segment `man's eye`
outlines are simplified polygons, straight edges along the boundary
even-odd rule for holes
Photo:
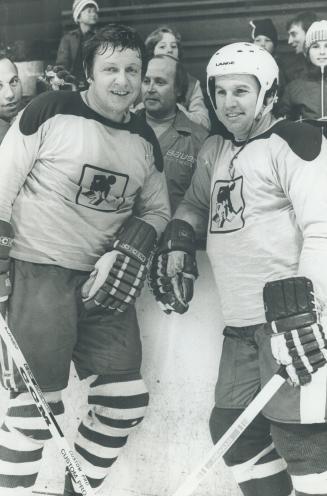
[[[150,80],[145,78],[143,81],[143,84],[149,85],[150,84]]]

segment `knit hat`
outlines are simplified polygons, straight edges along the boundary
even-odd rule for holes
[[[98,12],[99,8],[97,2],[93,0],[74,0],[72,8],[74,21],[77,25],[78,21],[78,18],[83,9],[88,5],[91,5],[95,7]]]
[[[319,21],[316,21],[312,23],[308,30],[306,34],[305,45],[305,50],[307,53],[311,46],[311,45],[318,41],[323,41],[327,40],[327,20],[323,20]]]
[[[264,19],[251,20],[249,23],[253,29],[252,30],[251,36],[253,40],[259,35],[263,35],[269,38],[273,43],[276,48],[278,42],[278,38],[277,31],[271,19],[270,18],[266,18]]]

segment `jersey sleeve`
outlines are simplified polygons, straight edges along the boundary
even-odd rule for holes
[[[199,152],[197,160],[197,165],[190,185],[176,211],[174,217],[185,221],[192,225],[196,233],[197,238],[201,239],[205,236],[207,229],[210,204],[210,199],[211,177],[214,164],[214,157],[212,151],[215,147],[213,142],[214,137],[207,140]]]
[[[303,150],[299,150],[299,145],[291,147],[285,144],[279,154],[277,164],[277,172],[284,192],[290,201],[294,210],[296,221],[303,235],[303,243],[299,261],[298,274],[308,277],[313,281],[316,294],[326,305],[327,301],[327,166],[327,140],[322,138],[320,129],[306,127],[301,130],[297,138],[303,143]]]
[[[1,144],[0,149],[0,219],[9,222],[11,218],[12,206],[33,166],[38,155],[41,141],[41,128],[37,129],[33,134],[27,135],[22,132],[20,125],[23,116],[28,119],[34,108],[27,107],[18,115]]]

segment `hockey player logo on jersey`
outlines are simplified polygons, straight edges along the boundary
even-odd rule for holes
[[[291,384],[285,382],[223,457],[230,468],[244,496],[327,496],[327,350],[325,316],[320,321],[319,301],[326,314],[327,288],[326,256],[327,252],[327,143],[320,130],[306,123],[298,123],[276,118],[272,110],[277,98],[278,80],[278,66],[268,51],[253,44],[241,42],[221,47],[210,59],[207,69],[207,92],[217,117],[233,137],[211,135],[200,150],[191,184],[164,233],[165,246],[160,248],[157,265],[151,271],[154,294],[165,311],[186,312],[193,293],[193,286],[183,298],[182,281],[187,281],[190,287],[196,280],[195,240],[207,230],[206,248],[218,289],[222,314],[225,325],[224,338],[215,393],[215,403],[209,423],[212,440],[216,444],[262,388],[273,376],[281,363],[286,368]],[[181,231],[189,233],[186,243],[181,244]]]
[[[244,208],[244,201],[242,195],[242,177],[239,177],[231,181],[217,181],[214,187],[212,197],[212,218],[210,230],[212,232],[228,232],[240,229],[244,226],[244,220],[242,215]]]
[[[77,203],[92,208],[99,207],[98,210],[111,211],[118,210],[124,202],[123,194],[126,188],[128,181],[128,177],[124,175],[110,172],[87,164],[84,166],[82,176],[80,183],[82,187],[77,197]]]

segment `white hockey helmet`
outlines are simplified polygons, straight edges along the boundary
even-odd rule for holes
[[[272,109],[273,105],[277,100],[278,78],[279,69],[272,55],[264,49],[251,43],[245,42],[237,42],[225,46],[219,49],[211,58],[207,67],[207,92],[213,106],[216,110],[215,91],[215,77],[232,74],[244,74],[256,76],[260,86],[254,117],[257,117],[262,107],[267,91],[270,91],[274,98],[265,108],[262,115],[266,114]]]

